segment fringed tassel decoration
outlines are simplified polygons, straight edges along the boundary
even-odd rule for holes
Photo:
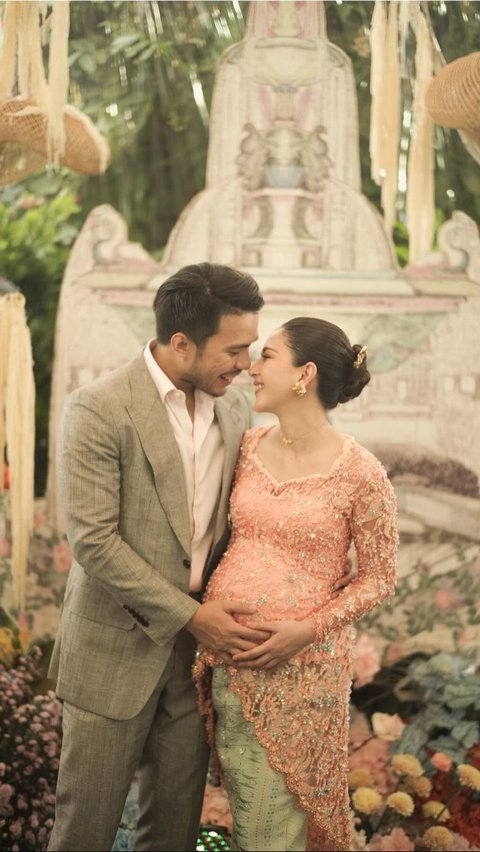
[[[400,107],[400,66],[398,52],[398,0],[391,0],[388,4],[388,20],[385,13],[385,3],[381,0],[376,0],[373,14],[371,32],[371,53],[372,57],[371,76],[371,93],[372,97],[371,114],[370,147],[372,162],[372,177],[381,187],[381,202],[383,209],[386,229],[390,232],[393,228],[396,216],[395,212],[398,181],[398,164],[401,120]]]
[[[6,406],[6,393],[9,355],[10,332],[11,326],[10,316],[11,301],[6,295],[0,298],[0,493],[3,493],[3,481],[4,483],[3,469],[5,458],[5,449],[6,441],[5,428]]]
[[[11,2],[6,4],[3,17],[3,38],[2,49],[0,55],[0,100],[7,98],[13,91],[15,85],[16,63],[17,19],[17,14],[20,4]]]
[[[418,9],[413,13],[411,21],[416,37],[416,51],[415,58],[416,74],[412,115],[412,127],[408,158],[407,181],[406,211],[409,236],[409,260],[414,262],[432,248],[435,220],[434,154],[433,137],[433,122],[429,115],[425,105],[425,93],[432,78],[433,66],[432,43],[428,26],[423,14]]]
[[[8,326],[8,351],[5,393],[6,425],[5,432],[10,478],[12,546],[12,575],[15,605],[21,610],[25,609],[27,565],[29,548],[33,527],[34,495],[34,480],[35,392],[30,334],[25,317],[25,298],[17,293],[5,296],[0,302],[0,315],[5,313]],[[5,324],[2,318],[2,332]]]
[[[381,148],[382,124],[382,97],[384,90],[383,81],[385,59],[386,25],[385,5],[384,0],[376,0],[370,30],[371,56],[370,83],[371,103],[370,126],[370,140],[369,144],[371,163],[371,177],[379,186],[382,178]]]
[[[68,64],[69,1],[53,2],[50,15],[51,33],[49,52],[49,77],[47,82],[43,63],[41,37],[41,19],[45,16],[47,4],[36,0],[6,0],[4,16],[4,37],[0,59],[0,99],[21,95],[33,98],[36,104],[47,116],[47,152],[49,161],[57,166],[65,150],[64,108],[66,103],[69,77]]]
[[[48,88],[50,101],[49,108],[50,115],[48,148],[49,158],[57,165],[65,150],[65,140],[64,107],[67,100],[69,80],[68,49],[68,40],[70,20],[69,2],[57,2],[53,3],[51,36],[49,52],[49,67]]]

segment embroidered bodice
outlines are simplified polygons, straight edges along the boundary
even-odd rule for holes
[[[204,599],[238,600],[256,606],[255,620],[301,619],[314,616],[316,627],[316,641],[274,672],[229,668],[231,688],[240,694],[245,717],[253,722],[258,739],[267,750],[272,766],[285,773],[287,785],[298,795],[300,803],[314,818],[315,826],[341,848],[348,849],[349,814],[347,781],[348,759],[347,746],[351,664],[352,623],[394,592],[397,542],[395,495],[380,462],[350,436],[345,437],[342,452],[326,475],[314,474],[278,483],[257,455],[257,443],[270,426],[247,431],[242,442],[230,504],[232,533],[228,549],[209,582]],[[222,661],[204,648],[199,654],[194,673],[200,690],[200,708],[206,713],[209,709],[207,670]],[[335,599],[332,593],[335,580],[341,576],[352,540],[357,553],[358,577]],[[321,842],[311,834],[309,849]]]

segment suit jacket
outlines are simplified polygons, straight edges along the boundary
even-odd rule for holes
[[[67,534],[75,558],[68,578],[59,631],[55,642],[49,674],[57,678],[57,695],[81,708],[115,719],[132,718],[143,707],[159,681],[178,634],[199,605],[189,594],[191,547],[189,517],[182,462],[167,413],[145,363],[143,353],[127,365],[74,392],[67,402],[60,433],[58,463],[59,489],[66,517]],[[225,447],[225,460],[212,550],[206,567],[211,572],[228,541],[228,499],[242,434],[251,421],[248,403],[242,392],[233,387],[214,404]]]

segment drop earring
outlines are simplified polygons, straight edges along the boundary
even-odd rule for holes
[[[296,395],[300,398],[304,398],[307,394],[307,390],[305,386],[301,381],[297,381],[293,387],[292,388],[292,389]]]

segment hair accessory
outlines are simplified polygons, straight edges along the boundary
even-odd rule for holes
[[[300,398],[304,398],[307,394],[307,390],[304,384],[303,384],[299,381],[295,383],[295,384],[292,388],[292,389],[296,395]]]
[[[366,359],[367,355],[367,348],[366,346],[362,346],[362,347],[357,354],[353,366],[356,369],[360,368],[363,363]]]

